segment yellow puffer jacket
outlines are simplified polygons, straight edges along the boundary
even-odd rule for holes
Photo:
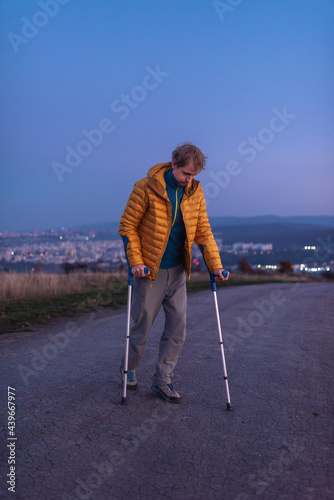
[[[120,221],[119,232],[121,236],[128,237],[127,254],[131,268],[142,263],[150,268],[150,273],[147,277],[154,281],[157,275],[162,257],[166,248],[172,224],[171,203],[168,199],[164,175],[171,167],[171,163],[160,163],[149,169],[148,176],[136,182]],[[191,267],[191,254],[194,241],[198,245],[203,245],[205,260],[211,272],[223,267],[221,262],[217,245],[214,239],[207,215],[204,194],[198,180],[193,179],[191,183],[185,187],[180,206],[186,231],[186,236],[184,252],[184,267],[189,278],[190,277]]]

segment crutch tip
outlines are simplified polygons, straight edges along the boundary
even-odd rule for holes
[[[122,405],[126,405],[127,403],[127,398],[126,397],[122,397],[121,405],[122,403]]]
[[[227,403],[227,405],[226,410],[229,411],[233,411],[233,409],[231,403]]]

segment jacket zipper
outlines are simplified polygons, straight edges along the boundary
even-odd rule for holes
[[[163,255],[166,249],[168,241],[168,235],[167,235],[165,240],[163,249],[161,253],[160,262],[161,260]],[[170,200],[168,198],[168,203],[171,204]],[[171,221],[171,219],[169,219],[169,224]],[[152,280],[153,283],[156,280]],[[172,223],[170,227],[171,229],[172,225]],[[167,213],[167,217],[169,218],[168,215]]]
[[[176,201],[175,212],[172,224],[172,228],[173,227],[176,219],[178,207],[178,192],[180,188],[181,187],[177,187],[176,192]]]
[[[186,234],[185,245],[188,241],[188,235],[185,221],[184,223],[186,232]],[[180,208],[182,215],[183,218],[182,205],[184,202],[184,201],[182,198],[180,205]],[[188,279],[190,280],[191,279],[190,275],[186,274],[188,275]],[[190,256],[190,262],[191,260],[191,254]],[[183,220],[184,221],[184,217]]]

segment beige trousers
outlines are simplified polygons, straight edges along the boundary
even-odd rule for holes
[[[162,305],[165,315],[165,322],[160,341],[158,360],[153,378],[152,384],[162,387],[163,385],[171,383],[174,369],[178,360],[179,354],[185,340],[186,330],[186,307],[187,303],[186,284],[186,276],[182,264],[173,268],[160,269],[156,279],[153,283],[148,278],[134,278],[134,286],[131,313],[131,323],[129,349],[128,371],[134,371],[140,366],[150,330]]]

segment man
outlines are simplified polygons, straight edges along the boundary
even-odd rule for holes
[[[132,321],[130,334],[127,385],[129,389],[137,389],[136,370],[140,365],[150,329],[162,304],[165,314],[165,325],[160,341],[159,355],[152,383],[151,390],[168,401],[178,403],[182,400],[172,385],[173,372],[185,339],[186,327],[186,273],[190,279],[191,265],[191,255],[193,244],[203,245],[205,260],[211,272],[216,275],[218,281],[224,281],[222,266],[217,245],[214,239],[207,215],[203,189],[195,177],[205,166],[206,158],[198,148],[190,143],[183,143],[172,152],[172,162],[157,164],[149,170],[147,177],[136,182],[120,221],[119,234],[128,240],[126,250],[130,267],[134,277],[134,290],[131,317]],[[149,274],[145,276],[144,270],[146,266],[150,269]],[[124,372],[121,366],[122,378],[124,384]]]

